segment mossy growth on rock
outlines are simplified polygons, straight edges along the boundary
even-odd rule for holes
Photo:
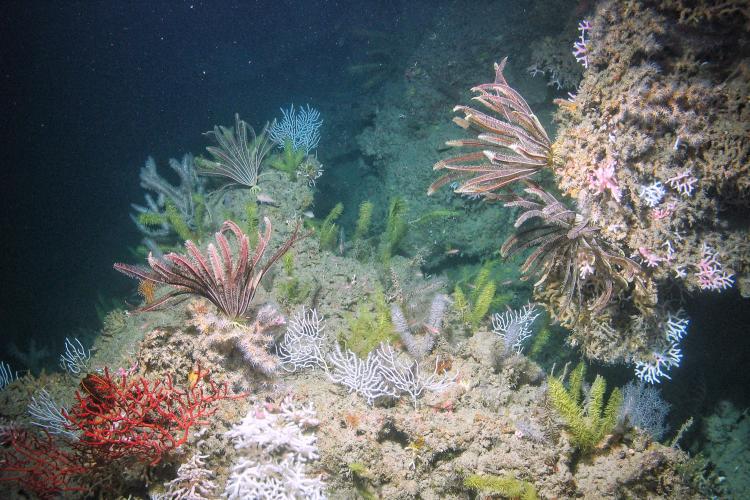
[[[474,489],[482,493],[492,495],[498,495],[503,498],[527,500],[536,500],[539,498],[535,488],[531,483],[517,479],[510,475],[502,476],[471,474],[464,479],[464,486],[468,488]]]
[[[615,427],[620,407],[623,401],[622,393],[618,388],[614,389],[605,404],[606,382],[602,376],[597,375],[585,399],[583,385],[585,374],[585,365],[581,362],[569,375],[567,389],[561,377],[550,376],[548,380],[548,397],[552,405],[564,420],[566,427],[571,437],[571,443],[583,453],[587,453],[593,450]]]

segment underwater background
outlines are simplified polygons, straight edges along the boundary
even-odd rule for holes
[[[750,489],[749,345],[750,243],[747,236],[750,138],[750,7],[746,1],[384,1],[372,2],[4,2],[0,7],[2,70],[2,255],[0,383],[0,486],[8,497],[201,498],[470,498],[487,496],[537,498],[746,498]],[[240,300],[222,285],[233,278],[202,276],[185,301],[170,299],[187,284],[157,269],[169,252],[204,257],[210,270],[241,260],[244,236],[249,248],[245,261],[268,239],[268,248],[249,280],[235,279],[249,295]],[[220,173],[235,160],[245,167],[244,178]],[[192,417],[171,408],[175,400],[192,409]],[[192,273],[191,267],[172,260],[173,271]]]

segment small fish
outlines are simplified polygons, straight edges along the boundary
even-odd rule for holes
[[[199,381],[203,379],[207,379],[208,372],[201,369],[200,364],[189,372],[187,377],[190,389],[194,389]]]
[[[256,197],[256,199],[257,203],[262,204],[266,204],[274,206],[279,206],[278,202],[271,197],[267,194],[263,193],[258,193]]]
[[[190,371],[187,378],[188,378],[189,387],[194,388],[197,383],[199,379],[200,374],[198,370],[193,369],[195,370]]]
[[[450,249],[446,251],[445,250],[445,255],[448,256],[455,256],[459,254],[461,250],[453,248],[455,249]]]
[[[306,218],[308,218],[310,219],[314,218],[314,213],[310,210],[304,211],[302,215]]]

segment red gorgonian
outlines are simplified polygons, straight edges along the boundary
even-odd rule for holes
[[[155,382],[144,378],[112,377],[106,368],[103,374],[90,374],[80,383],[84,393],[76,392],[76,404],[68,411],[63,411],[69,429],[80,433],[80,437],[73,445],[74,449],[93,458],[98,463],[109,462],[123,458],[132,458],[139,462],[153,465],[160,462],[164,454],[179,447],[187,441],[191,429],[208,424],[208,418],[216,412],[216,402],[225,399],[241,398],[246,394],[230,395],[226,383],[218,384],[210,380],[207,373],[199,368],[193,382],[185,390],[175,387],[170,376]]]
[[[61,493],[66,492],[88,490],[77,478],[90,471],[82,455],[69,448],[61,447],[47,431],[33,431],[9,425],[0,431],[0,481],[14,483],[27,492],[41,499],[58,498]]]

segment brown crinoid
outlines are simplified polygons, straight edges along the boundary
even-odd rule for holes
[[[539,277],[535,287],[547,282],[556,284],[563,299],[558,305],[563,310],[572,305],[579,313],[585,308],[591,314],[596,314],[606,307],[616,290],[626,290],[634,281],[637,289],[643,289],[640,267],[637,263],[609,248],[596,229],[591,227],[587,218],[565,206],[553,196],[531,181],[526,180],[525,192],[536,197],[539,201],[517,195],[504,205],[508,207],[518,207],[523,210],[514,225],[517,229],[532,219],[539,219],[539,223],[521,229],[504,242],[500,251],[504,257],[509,257],[527,249],[533,249],[520,268],[526,276],[535,275]]]
[[[479,132],[476,138],[446,141],[447,146],[472,148],[476,151],[442,160],[434,165],[433,170],[449,170],[429,187],[428,195],[448,183],[458,183],[455,193],[486,195],[522,179],[528,178],[540,169],[552,163],[551,143],[545,130],[522,96],[508,85],[502,73],[506,63],[507,57],[501,63],[495,65],[496,74],[494,83],[480,85],[471,89],[478,94],[473,98],[491,111],[496,117],[467,106],[457,106],[453,109],[464,114],[464,118],[456,117],[452,120],[464,129],[476,128]]]

